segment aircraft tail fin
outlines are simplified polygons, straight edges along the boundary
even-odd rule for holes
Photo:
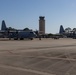
[[[7,28],[4,20],[2,21],[1,30],[6,30]]]

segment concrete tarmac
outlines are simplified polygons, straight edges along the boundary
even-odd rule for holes
[[[29,40],[24,40],[20,41],[22,40],[15,41],[17,40],[13,40],[3,39],[5,40],[0,39],[0,75],[76,75],[76,39],[71,39],[67,38],[59,39],[55,40],[50,38],[46,39],[47,38],[40,40],[39,39]]]

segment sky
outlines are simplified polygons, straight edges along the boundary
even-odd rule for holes
[[[17,29],[21,29],[28,28],[35,30],[39,30],[39,16],[45,16],[45,27],[46,33],[58,33],[59,31],[60,25],[63,25],[64,29],[68,27],[72,28],[76,28],[76,0],[0,0],[0,25],[3,19],[4,20],[5,20],[7,27],[12,27]]]

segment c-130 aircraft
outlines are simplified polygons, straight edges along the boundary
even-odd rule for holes
[[[18,40],[18,39],[22,40],[26,38],[33,40],[33,38],[37,37],[36,36],[35,32],[31,30],[27,31],[21,30],[9,30],[6,26],[5,21],[3,19],[1,28],[0,33],[0,37],[3,38],[1,37],[6,38],[13,38],[14,40]]]

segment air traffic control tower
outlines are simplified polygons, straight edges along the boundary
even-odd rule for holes
[[[44,20],[45,17],[44,16],[40,16],[39,19],[39,33],[40,35],[44,35],[45,33],[45,18]]]

